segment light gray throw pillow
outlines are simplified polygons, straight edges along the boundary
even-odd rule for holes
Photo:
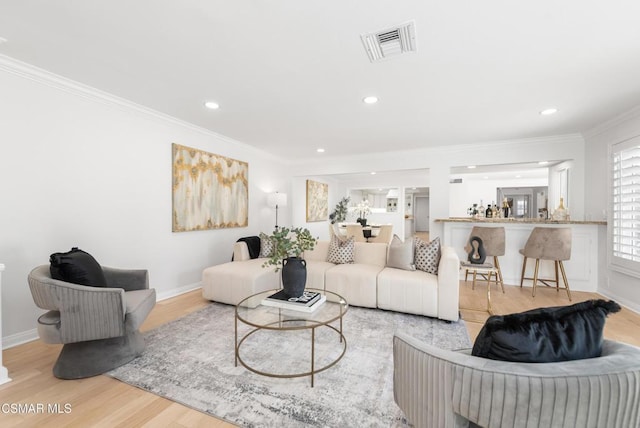
[[[397,235],[394,235],[389,247],[387,263],[387,267],[395,268],[412,271],[416,270],[414,262],[414,241],[412,237],[403,242]]]

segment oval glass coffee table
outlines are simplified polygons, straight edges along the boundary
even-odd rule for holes
[[[312,388],[314,384],[314,375],[328,369],[337,363],[345,355],[347,344],[342,329],[344,316],[348,309],[348,304],[344,298],[335,293],[318,289],[308,289],[304,291],[314,291],[326,296],[326,301],[311,313],[257,304],[279,290],[275,289],[252,295],[245,298],[236,305],[235,314],[235,367],[239,362],[247,369],[258,374],[271,377],[288,378],[310,376]],[[304,345],[309,346],[310,356],[309,370],[295,373],[276,373],[269,371],[257,369],[241,357],[241,349],[243,344],[257,332],[282,332],[306,330],[310,330],[309,343]],[[339,355],[333,357],[328,361],[324,361],[321,367],[316,367],[316,332],[317,328],[327,328],[335,331],[342,349]],[[239,336],[238,325],[239,321],[251,327],[248,332],[244,332]],[[277,342],[271,340],[259,346],[266,346],[277,347]],[[337,327],[330,324],[335,322],[339,323]]]

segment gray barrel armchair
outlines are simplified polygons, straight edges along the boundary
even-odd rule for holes
[[[601,357],[596,358],[550,363],[519,363],[499,361],[472,356],[466,351],[457,352],[436,348],[403,333],[396,333],[393,340],[394,376],[394,398],[411,425],[417,428],[499,427],[546,428],[560,427],[601,428],[627,428],[640,426],[640,348],[604,339]]]
[[[52,279],[49,265],[42,265],[32,270],[28,276],[28,282],[35,304],[41,308],[49,311],[38,318],[38,333],[41,340],[46,343],[64,345],[60,354],[53,368],[53,373],[56,377],[64,379],[76,379],[99,375],[128,362],[141,354],[144,349],[144,341],[139,328],[155,305],[156,299],[155,289],[149,289],[148,272],[144,270],[129,270],[101,267],[109,287],[94,287],[75,284]]]

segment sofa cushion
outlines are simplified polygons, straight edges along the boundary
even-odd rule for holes
[[[50,268],[51,278],[75,284],[98,287],[107,287],[106,279],[101,267],[94,257],[74,246],[69,252],[63,253],[54,253],[50,255]]]
[[[202,294],[205,299],[235,305],[248,296],[264,291],[279,288],[281,275],[275,272],[275,266],[263,267],[265,259],[258,258],[249,260],[224,263],[204,269],[202,273]],[[246,302],[251,307],[259,305],[260,300]]]
[[[414,241],[412,237],[403,242],[397,235],[394,235],[388,250],[388,257],[386,266],[394,268],[412,271],[416,270],[414,262]]]
[[[306,266],[307,272],[307,276],[305,288],[325,289],[325,277],[326,271],[337,265],[325,261],[315,260],[309,260],[305,259],[307,264]]]
[[[354,263],[352,264],[339,264],[327,270],[325,274],[325,290],[333,292],[345,298],[349,305],[374,308],[377,308],[377,279],[378,273],[384,268],[373,264]],[[374,245],[364,243],[362,245]]]
[[[389,310],[433,317],[438,317],[438,276],[421,271],[410,271],[387,267],[378,274],[377,281],[377,306],[381,309]]]
[[[354,255],[355,241],[353,236],[343,240],[340,239],[336,236],[332,236],[327,257],[327,262],[338,264],[346,264],[354,262]]]
[[[472,355],[496,360],[533,363],[555,362],[599,357],[602,349],[604,323],[608,314],[620,311],[620,306],[613,301],[591,300],[567,306],[540,308],[520,313],[501,316],[491,316],[480,331],[473,346]]]
[[[417,269],[436,275],[438,274],[438,267],[441,253],[440,246],[440,240],[438,236],[430,242],[426,242],[419,238],[415,238],[415,264]]]

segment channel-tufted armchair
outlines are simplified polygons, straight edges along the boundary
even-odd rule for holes
[[[551,363],[520,363],[499,361],[472,356],[468,353],[445,350],[429,345],[403,333],[396,333],[393,340],[394,376],[394,395],[396,403],[404,412],[409,423],[416,428],[486,427],[535,428],[573,427],[588,428],[621,428],[640,427],[640,348],[604,339],[601,357]]]
[[[149,289],[148,274],[147,270],[127,270],[101,267],[108,287],[95,287],[75,284],[51,278],[50,265],[42,265],[32,270],[28,276],[28,282],[35,304],[40,308],[49,310],[38,319],[38,335],[43,342],[53,344],[65,344],[53,368],[53,373],[56,377],[64,379],[76,379],[98,375],[124,364],[139,356],[144,349],[144,341],[139,328],[154,306],[156,301],[155,289]]]

